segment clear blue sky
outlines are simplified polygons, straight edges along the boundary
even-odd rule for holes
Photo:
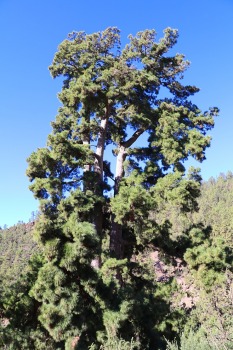
[[[104,29],[109,26],[116,26],[122,30],[122,42],[125,42],[128,34],[134,34],[140,30],[155,28],[160,38],[163,29],[169,26],[179,30],[180,37],[174,51],[185,54],[192,64],[186,74],[185,82],[197,85],[201,90],[193,101],[204,111],[210,106],[219,106],[221,114],[212,133],[213,139],[211,148],[206,152],[207,159],[202,166],[202,176],[206,180],[211,176],[217,177],[220,172],[226,172],[233,169],[232,161],[233,143],[233,45],[232,36],[233,0],[188,0],[143,0],[120,0],[116,1],[102,0],[88,0],[84,1],[72,0],[42,0],[38,1],[26,0],[0,0],[0,43],[1,47],[0,62],[1,77],[0,84],[0,159],[1,163],[0,182],[0,226],[14,224],[21,220],[27,222],[32,212],[36,210],[38,205],[28,188],[28,180],[25,175],[27,165],[26,158],[39,147],[45,146],[47,136],[51,129],[50,122],[54,119],[59,103],[56,96],[61,87],[61,82],[52,79],[47,68],[51,62],[58,45],[73,30],[90,33]]]

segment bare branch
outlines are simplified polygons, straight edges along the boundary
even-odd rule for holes
[[[132,136],[131,138],[130,138],[126,141],[121,144],[121,146],[122,146],[126,148],[130,147],[139,137],[145,130],[143,128],[139,128],[141,129],[136,130]]]

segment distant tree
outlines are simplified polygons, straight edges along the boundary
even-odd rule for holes
[[[164,201],[174,202],[181,212],[189,212],[196,209],[196,198],[199,193],[200,178],[195,170],[184,179],[185,169],[183,162],[191,156],[200,161],[205,160],[205,150],[210,144],[210,137],[205,135],[214,125],[213,118],[218,112],[217,107],[203,113],[188,99],[199,90],[194,86],[181,84],[181,80],[190,63],[180,54],[169,56],[169,50],[176,44],[178,36],[177,30],[167,28],[162,39],[157,43],[155,30],[146,30],[134,36],[130,35],[128,44],[121,50],[120,35],[118,28],[109,28],[104,31],[88,35],[83,32],[74,32],[60,45],[49,70],[53,77],[64,77],[63,87],[58,96],[62,104],[52,125],[53,129],[48,138],[47,147],[39,149],[30,156],[27,173],[32,183],[30,187],[40,202],[40,215],[35,227],[35,235],[43,249],[45,261],[29,294],[39,302],[39,320],[56,343],[74,343],[77,349],[87,348],[90,344],[103,344],[110,334],[129,343],[133,336],[142,348],[151,348],[159,345],[159,332],[163,330],[163,335],[170,331],[163,317],[161,310],[165,308],[167,315],[169,308],[162,297],[156,299],[155,294],[156,285],[149,262],[143,258],[155,245],[169,249],[165,242],[169,234],[168,226],[158,221],[154,214]],[[111,150],[115,158],[116,168],[114,175],[110,166]]]
[[[190,332],[190,328],[198,330],[199,335],[203,335],[199,339],[209,343],[210,349],[221,349],[228,350],[233,349],[233,310],[232,306],[233,300],[233,275],[231,271],[227,270],[224,275],[224,279],[220,283],[218,282],[214,284],[214,288],[210,291],[206,292],[203,288],[200,292],[200,297],[195,307],[192,311],[185,327],[185,331],[186,335]]]
[[[12,226],[5,230],[1,230],[0,241],[0,275],[1,283],[3,287],[10,286],[16,282],[27,267],[29,259],[34,253],[38,251],[38,246],[33,239],[32,234],[32,227],[27,228],[27,224],[21,223],[17,223],[16,225]]]
[[[30,216],[29,222],[30,222],[34,223],[37,219],[39,216],[39,211],[32,211],[31,214],[31,218]]]
[[[233,213],[233,175],[230,171],[226,174],[222,174],[215,179],[211,178],[207,181],[203,182],[202,188],[201,195],[198,201],[199,203],[199,211],[193,215],[193,221],[197,223],[202,222],[206,226],[210,226],[212,230],[211,233],[211,237],[216,240],[221,238],[225,243],[227,245],[232,247]]]

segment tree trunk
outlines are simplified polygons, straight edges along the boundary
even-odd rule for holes
[[[86,192],[89,188],[90,190],[89,172],[90,174],[91,168],[91,164],[85,164],[84,166],[83,173],[84,177],[83,184],[83,191]],[[90,147],[90,138],[88,134],[88,138],[87,136],[83,141],[83,145],[87,146],[85,147]]]
[[[103,182],[103,163],[105,143],[106,130],[107,130],[109,114],[109,108],[107,106],[105,116],[101,119],[100,128],[95,155],[94,167],[94,171],[96,175],[96,183],[95,194],[102,198],[103,194],[103,188],[102,190]],[[100,201],[96,203],[94,210],[94,222],[97,233],[101,241],[102,236],[103,218],[102,204]],[[100,268],[101,262],[101,258],[99,254],[99,257],[92,262],[92,263],[96,268]]]
[[[110,249],[111,255],[117,258],[117,259],[121,259],[122,257],[122,225],[116,222],[115,220],[115,216],[116,215],[112,214],[112,228],[110,238]],[[118,195],[120,182],[121,181],[124,175],[124,169],[123,164],[125,160],[126,156],[125,146],[120,146],[119,151],[117,156],[116,167],[115,183],[114,190],[114,196]]]
[[[114,196],[118,195],[120,183],[122,179],[124,176],[124,167],[123,165],[126,158],[128,152],[127,151],[129,147],[133,144],[144,131],[143,127],[140,129],[136,130],[134,134],[126,141],[119,145],[118,150],[118,152],[116,164],[115,183],[114,190]],[[112,213],[112,227],[110,237],[110,251],[112,256],[118,259],[122,259],[123,257],[122,244],[122,225],[116,222],[114,213],[113,215]]]

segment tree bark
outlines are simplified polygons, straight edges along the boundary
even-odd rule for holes
[[[83,186],[83,191],[86,192],[90,187],[90,183],[88,178],[88,174],[91,170],[91,164],[85,164],[84,166],[83,173],[84,177]],[[83,145],[87,146],[85,147],[90,147],[90,138],[89,136],[87,137],[83,140]]]
[[[122,257],[122,225],[116,222],[114,213],[113,215],[112,213],[112,226],[110,238],[110,252],[112,256],[118,258],[116,259],[121,259]],[[115,181],[114,192],[114,196],[118,195],[120,182],[121,181],[124,175],[124,167],[123,165],[127,154],[124,146],[120,146],[119,151],[117,156],[116,165]]]
[[[102,197],[103,193],[102,184],[103,186],[103,164],[104,154],[105,142],[106,132],[108,124],[109,112],[109,105],[107,105],[105,114],[101,120],[100,127],[99,135],[95,154],[94,167],[94,172],[96,175],[96,182],[95,195]],[[97,202],[94,209],[95,210],[94,215],[94,224],[98,235],[101,241],[102,234],[103,220],[103,213],[102,206],[101,202]],[[100,256],[92,262],[92,266],[94,264],[96,268],[100,268],[101,264],[101,258]]]
[[[103,178],[103,159],[105,143],[105,138],[108,121],[108,117],[107,112],[104,118],[101,120],[99,136],[97,143],[97,146],[95,155],[94,168],[94,172],[97,174],[99,174],[100,181],[102,182]]]
[[[124,142],[119,145],[116,163],[115,183],[114,190],[114,196],[116,196],[119,192],[120,183],[122,179],[124,176],[124,162],[126,158],[128,152],[128,148],[135,142],[144,131],[144,129],[140,128],[133,134],[131,138]],[[122,241],[122,225],[116,222],[114,213],[113,215],[112,213],[112,228],[110,236],[110,252],[112,256],[118,259],[122,259],[123,258]]]

